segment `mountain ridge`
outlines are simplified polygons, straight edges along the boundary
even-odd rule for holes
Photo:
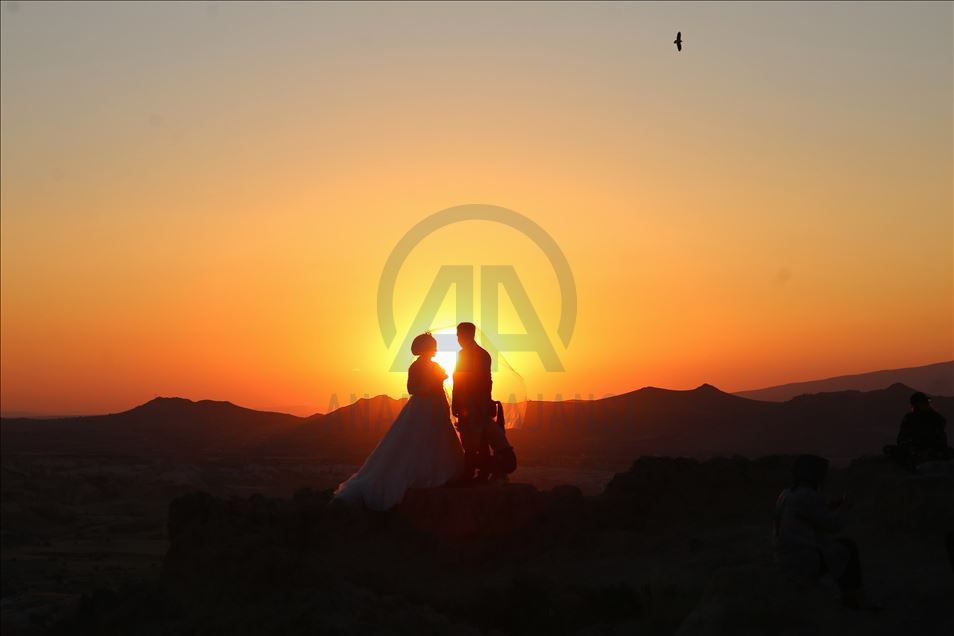
[[[691,389],[672,389],[650,385],[598,399],[610,399],[645,391],[653,391],[685,394],[709,392],[761,401],[784,402],[800,395],[854,390],[869,391],[887,388],[893,384],[900,383],[935,396],[954,397],[954,360],[924,365],[894,369],[878,370],[789,383],[748,390],[727,392],[707,382]],[[59,420],[98,417],[105,415],[118,415],[146,407],[155,408],[164,404],[203,405],[214,405],[270,414],[287,415],[305,420],[317,420],[340,409],[361,403],[379,404],[383,400],[388,400],[392,403],[403,403],[407,398],[395,398],[386,394],[379,394],[374,396],[364,397],[326,413],[317,412],[309,415],[297,416],[280,411],[239,406],[232,401],[205,399],[196,400],[175,396],[158,396],[122,411],[90,414],[62,415],[27,412],[11,412],[0,414],[1,420]],[[936,380],[922,383],[893,379],[896,374],[922,373],[937,374],[944,383],[939,391]],[[873,382],[878,386],[862,387],[850,386],[855,380]],[[566,403],[595,401],[575,398],[559,401]],[[557,401],[535,400],[526,400],[526,403],[553,403]]]
[[[557,465],[618,471],[640,455],[666,455],[702,458],[736,454],[751,456],[783,453],[814,452],[836,458],[879,452],[883,445],[893,442],[913,388],[898,383],[876,391],[841,391],[800,396],[784,402],[759,401],[724,392],[708,384],[687,391],[647,387],[603,399],[558,402],[528,401],[508,435],[524,465]],[[56,419],[1,419],[0,426],[3,453],[75,453],[175,457],[276,456],[348,464],[359,464],[379,441],[406,401],[382,395],[356,401],[329,413],[304,417],[249,409],[222,401],[158,398],[121,413]],[[934,404],[943,415],[954,416],[954,398],[937,397]]]
[[[950,397],[954,396],[954,360],[918,366],[879,370],[783,384],[733,393],[742,397],[767,401],[785,401],[798,395],[845,390],[874,390],[887,387],[900,382],[932,395]]]

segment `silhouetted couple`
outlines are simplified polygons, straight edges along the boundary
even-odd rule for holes
[[[401,502],[407,489],[482,482],[505,476],[517,468],[515,455],[506,438],[501,404],[492,400],[491,356],[475,342],[476,326],[465,321],[457,326],[458,341],[461,347],[454,372],[452,409],[448,404],[443,384],[448,375],[433,359],[437,351],[437,340],[429,333],[421,334],[412,341],[411,352],[418,357],[409,367],[407,385],[409,400],[361,468],[337,489],[335,499],[359,502],[374,510],[386,510]],[[451,421],[451,411],[457,419],[457,434]]]

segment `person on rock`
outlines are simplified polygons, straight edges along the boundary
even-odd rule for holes
[[[829,460],[813,455],[802,455],[797,458],[793,467],[793,479],[791,487],[782,491],[777,500],[775,513],[774,540],[777,561],[784,574],[797,582],[810,584],[827,574],[837,581],[845,607],[860,608],[863,602],[861,567],[857,545],[851,539],[836,536],[843,526],[843,515],[851,506],[847,499],[828,502],[820,492],[828,472]]]
[[[954,459],[954,451],[949,447],[945,429],[946,425],[945,418],[933,408],[930,397],[922,392],[915,392],[910,399],[911,410],[903,418],[897,438],[896,445],[884,446],[884,453],[905,469],[914,472],[918,465],[928,461],[947,460]]]

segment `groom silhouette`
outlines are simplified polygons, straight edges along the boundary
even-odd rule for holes
[[[457,336],[460,347],[453,376],[452,413],[457,419],[457,425],[464,453],[464,480],[473,481],[478,470],[476,481],[486,481],[492,472],[502,472],[494,468],[495,458],[512,455],[512,450],[506,438],[503,427],[496,424],[493,419],[496,415],[496,404],[492,401],[491,355],[475,342],[476,327],[473,323],[463,322],[457,325]],[[492,447],[494,454],[489,453]]]

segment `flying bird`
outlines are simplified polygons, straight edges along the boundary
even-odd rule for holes
[[[675,46],[676,44],[677,50],[681,52],[682,48],[682,43],[681,32],[680,30],[677,34],[676,38],[674,41]]]

